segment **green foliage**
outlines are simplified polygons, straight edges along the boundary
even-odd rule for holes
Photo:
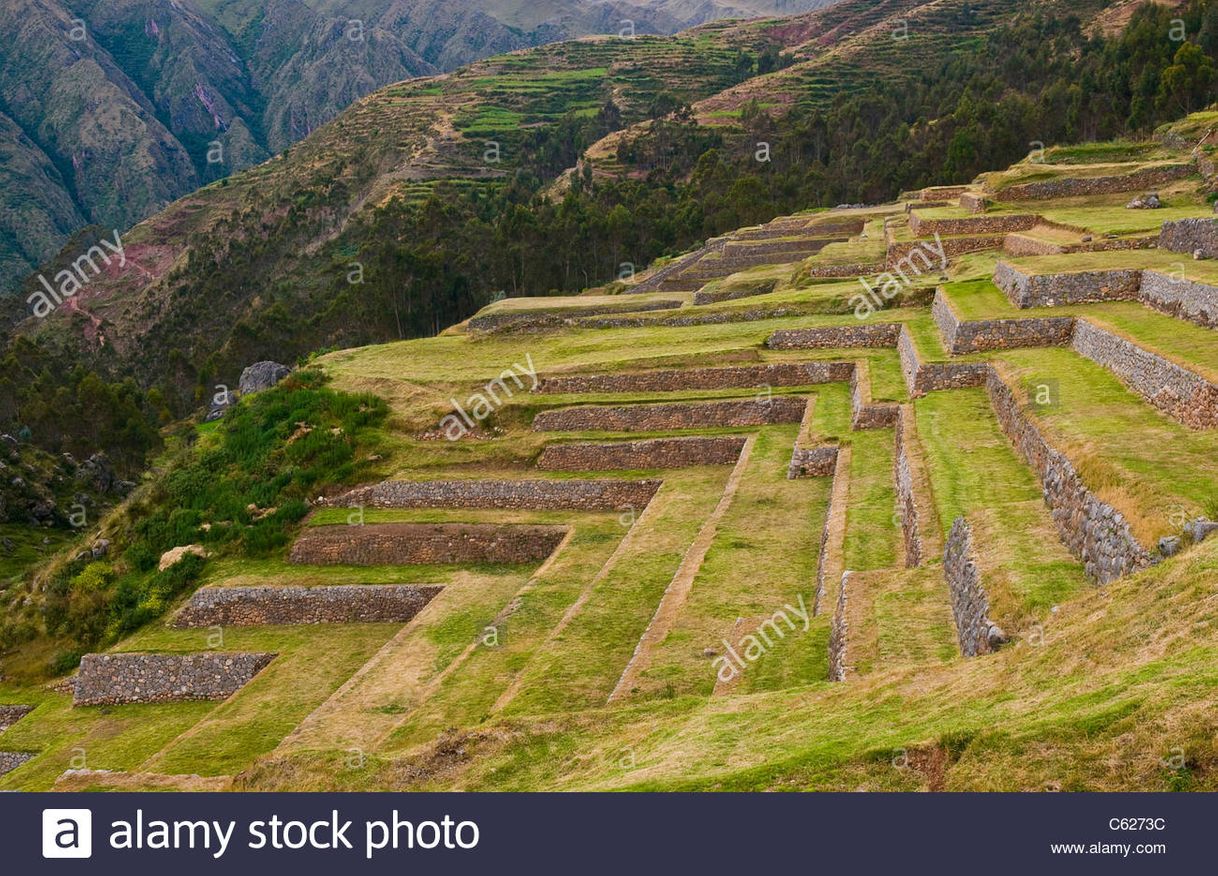
[[[161,615],[199,581],[207,560],[190,553],[165,570],[156,569],[162,553],[176,546],[201,542],[212,555],[269,556],[288,544],[290,529],[308,513],[307,498],[325,485],[355,478],[375,430],[388,413],[382,400],[336,392],[325,387],[319,372],[301,372],[230,411],[210,435],[188,450],[133,512],[136,520],[127,531],[115,533],[111,556],[121,556],[118,562],[92,561],[86,553],[55,571],[42,592],[42,616],[47,632],[74,646],[55,658],[55,668],[70,667],[81,652],[114,642]],[[9,604],[0,642],[12,646],[28,639],[29,619],[17,604]]]
[[[156,426],[172,415],[162,394],[144,392],[131,377],[110,383],[94,370],[89,370],[43,344],[19,336],[8,349],[0,365],[0,430],[26,435],[40,447],[51,452],[69,452],[83,460],[99,450],[105,451],[121,474],[129,475],[139,470],[148,454],[161,446]]]
[[[387,414],[385,402],[374,397],[339,393],[324,387],[318,372],[303,372],[230,411],[221,422],[214,439],[196,451],[190,461],[172,471],[165,480],[157,506],[137,523],[126,556],[135,568],[148,569],[165,549],[194,540],[226,547],[254,556],[266,556],[287,543],[287,528],[307,514],[306,499],[326,483],[340,483],[352,479],[359,468],[355,451],[371,442],[371,433]]]

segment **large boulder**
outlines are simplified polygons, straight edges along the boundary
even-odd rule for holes
[[[115,491],[118,480],[114,469],[105,453],[100,451],[90,456],[85,462],[77,466],[75,475],[78,483],[86,485],[99,493],[108,493]]]
[[[1133,199],[1126,204],[1126,209],[1158,209],[1162,207],[1162,204],[1158,194],[1154,192],[1149,192]]]
[[[193,555],[205,558],[209,555],[205,548],[198,544],[191,544],[172,548],[166,552],[159,558],[158,571],[165,571],[178,563],[188,555]]]
[[[291,369],[284,365],[271,361],[261,361],[253,364],[244,369],[239,379],[239,391],[243,395],[269,389],[285,378],[291,373]]]

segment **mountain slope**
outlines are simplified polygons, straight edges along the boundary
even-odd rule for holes
[[[641,33],[667,33],[712,17],[818,6],[827,0],[752,0],[734,5],[695,4],[670,14],[665,3],[635,4],[562,0],[549,4],[452,3],[441,0],[335,0],[307,3],[302,0],[167,2],[163,0],[15,0],[0,10],[0,96],[8,113],[61,171],[50,200],[71,199],[81,220],[49,236],[45,222],[28,241],[0,241],[0,261],[14,268],[0,282],[0,294],[13,290],[22,276],[41,263],[51,247],[89,221],[122,230],[196,187],[264,160],[319,127],[360,97],[384,85],[454,67],[485,56],[588,33],[616,33],[627,21]],[[19,211],[20,196],[7,189],[0,196],[0,206]],[[47,186],[47,180],[34,175],[22,187]]]
[[[1218,224],[1215,107],[1162,127],[1155,137],[1054,146],[962,185],[929,187],[877,205],[803,210],[729,233],[668,267],[658,291],[500,300],[440,336],[329,352],[202,426],[188,425],[135,492],[38,571],[0,590],[1,703],[21,706],[3,746],[22,755],[0,789],[448,790],[1212,791],[1218,784],[1218,521]],[[135,688],[124,671],[201,653],[205,634],[222,634],[225,651],[273,655],[256,677],[236,673],[223,701],[190,703],[192,676]],[[1154,180],[1159,208],[1125,206]],[[73,472],[40,458],[58,472],[64,502]]]

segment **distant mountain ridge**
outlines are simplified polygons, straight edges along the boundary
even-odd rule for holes
[[[679,0],[565,0],[520,4],[491,0],[463,4],[440,0],[8,0],[0,10],[0,200],[0,294],[13,291],[27,275],[54,255],[74,232],[91,223],[122,231],[200,186],[260,162],[311,133],[357,99],[385,85],[454,68],[480,58],[576,36],[632,28],[639,33],[668,33],[714,18],[812,9],[832,0],[735,0],[726,3]]]

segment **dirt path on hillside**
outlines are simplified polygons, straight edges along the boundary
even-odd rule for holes
[[[697,574],[718,530],[718,526],[734,499],[756,441],[756,434],[749,436],[731,473],[718,504],[701,528],[684,556],[680,565],[664,594],[651,621],[642,636],[630,660],[609,697],[609,703],[618,700],[632,690],[641,674],[651,662],[653,650],[666,638],[687,600]]]

